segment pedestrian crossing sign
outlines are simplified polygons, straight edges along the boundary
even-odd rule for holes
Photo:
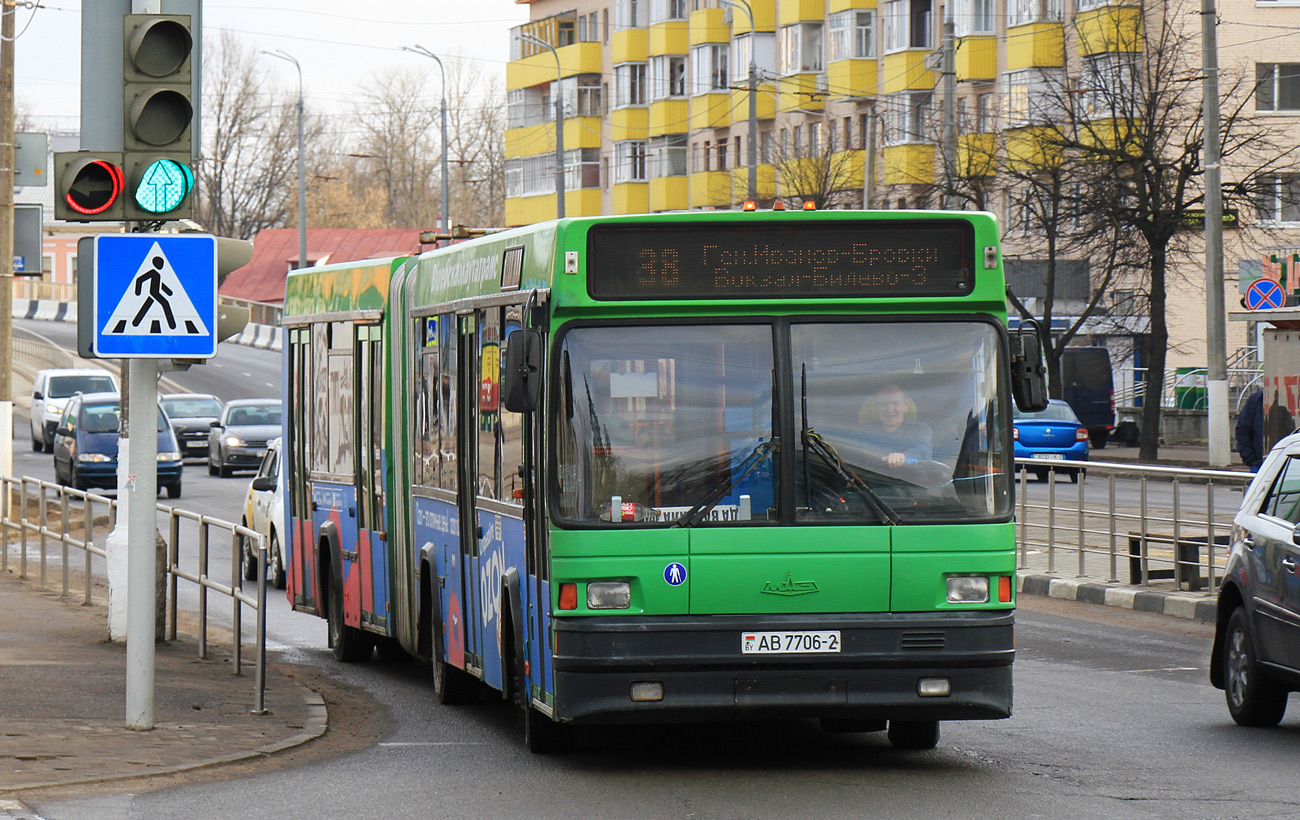
[[[101,357],[144,358],[209,358],[216,353],[217,278],[216,239],[209,235],[114,234],[96,236],[94,262],[94,353]]]

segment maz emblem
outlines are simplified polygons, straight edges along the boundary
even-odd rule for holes
[[[781,584],[774,584],[770,581],[766,583],[760,592],[764,594],[770,594],[784,596],[795,596],[820,592],[819,588],[814,581],[793,581],[792,573],[788,573],[786,578]]]

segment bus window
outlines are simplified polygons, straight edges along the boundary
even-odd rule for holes
[[[458,413],[457,393],[458,365],[458,338],[456,317],[453,313],[440,316],[437,328],[438,338],[438,383],[431,388],[438,393],[440,429],[439,457],[440,485],[443,489],[455,492],[459,488],[457,423]]]

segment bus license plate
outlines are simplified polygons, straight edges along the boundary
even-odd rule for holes
[[[841,652],[841,636],[838,630],[828,631],[742,632],[742,654],[792,654],[837,653]]]
[[[1034,454],[1031,454],[1031,458],[1041,460],[1064,460],[1065,458],[1063,454],[1055,453],[1038,453]]]

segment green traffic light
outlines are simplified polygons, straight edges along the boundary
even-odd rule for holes
[[[134,198],[140,208],[150,213],[161,214],[174,210],[180,206],[193,188],[194,180],[192,171],[185,164],[166,158],[160,158],[150,163],[140,176],[134,192]]]

